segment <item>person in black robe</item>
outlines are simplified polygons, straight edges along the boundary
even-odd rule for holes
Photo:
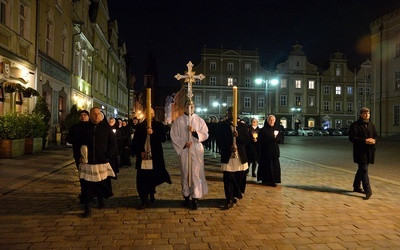
[[[136,167],[137,173],[136,184],[138,193],[141,201],[141,205],[139,209],[143,209],[150,205],[149,198],[151,203],[155,202],[156,185],[157,186],[165,182],[172,184],[170,176],[165,167],[165,164],[162,143],[166,142],[166,134],[164,126],[161,122],[154,120],[154,111],[152,108],[151,114],[153,118],[151,124],[151,128],[147,128],[147,121],[145,120],[137,125],[134,138],[134,142],[136,155]],[[149,134],[152,160],[152,169],[142,169],[142,161],[146,154],[146,145],[147,134]]]
[[[279,145],[280,141],[279,132],[279,128],[276,124],[276,117],[270,114],[264,124],[264,126],[260,131],[258,138],[259,154],[259,163],[257,176],[257,180],[269,186],[275,187],[278,185],[275,183],[281,183],[281,172],[280,163],[279,159],[280,155]]]

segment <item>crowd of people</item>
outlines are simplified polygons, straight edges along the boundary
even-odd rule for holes
[[[183,206],[190,207],[195,210],[199,208],[199,200],[208,195],[208,187],[205,175],[204,162],[204,147],[220,155],[223,184],[226,202],[222,209],[230,209],[243,198],[246,190],[247,177],[256,178],[255,180],[264,185],[275,187],[281,182],[280,152],[279,145],[284,143],[282,125],[277,125],[275,115],[269,115],[260,129],[257,118],[252,119],[248,125],[243,120],[239,119],[234,123],[233,108],[228,108],[225,117],[219,121],[206,121],[194,113],[194,103],[188,100],[185,104],[185,112],[175,120],[171,126],[167,128],[163,123],[154,119],[154,110],[150,109],[151,121],[144,120],[140,121],[133,115],[131,119],[127,120],[112,117],[107,120],[100,108],[95,107],[88,111],[82,109],[79,113],[79,122],[71,127],[66,139],[73,147],[73,155],[79,174],[79,179],[81,187],[80,202],[84,208],[83,217],[88,217],[92,214],[91,205],[97,200],[99,210],[105,207],[105,200],[113,195],[111,179],[117,180],[120,168],[132,166],[131,157],[135,157],[136,179],[136,187],[141,203],[139,209],[145,209],[156,201],[156,187],[163,183],[172,183],[165,164],[162,144],[166,142],[167,138],[171,140],[178,157],[177,163],[180,167],[183,202]],[[354,143],[354,159],[359,168],[353,184],[355,192],[365,193],[368,200],[372,194],[368,176],[368,164],[374,161],[373,155],[376,136],[375,127],[369,121],[369,109],[363,108],[360,114],[360,119],[351,126],[349,139]]]

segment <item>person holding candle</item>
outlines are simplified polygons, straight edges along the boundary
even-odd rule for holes
[[[249,143],[250,139],[246,124],[242,123],[237,123],[236,115],[234,119],[233,109],[231,106],[227,111],[227,119],[218,123],[216,142],[220,150],[221,160],[221,168],[223,171],[223,178],[226,203],[223,209],[228,209],[232,208],[234,203],[237,203],[238,199],[242,198],[245,191],[246,183],[246,171],[248,168],[248,161],[246,151],[246,145]]]
[[[257,180],[269,186],[276,187],[277,183],[281,183],[281,172],[280,163],[279,159],[280,155],[279,145],[280,141],[279,132],[279,128],[276,124],[276,117],[270,114],[264,124],[264,127],[260,131],[258,138],[259,154],[260,155],[258,171],[257,176]]]
[[[203,143],[208,137],[208,128],[205,121],[199,116],[193,113],[194,109],[194,104],[191,100],[187,100],[185,104],[185,112],[173,122],[170,133],[174,148],[178,155],[181,171],[181,178],[182,194],[185,200],[184,206],[189,206],[190,196],[192,199],[192,209],[195,210],[198,208],[198,199],[199,199],[208,194],[208,186],[205,178],[204,167],[204,150]]]
[[[251,120],[251,124],[249,127],[250,143],[247,145],[246,150],[248,158],[249,166],[249,170],[251,165],[251,175],[252,177],[256,177],[256,170],[259,159],[258,148],[258,134],[260,133],[260,129],[258,125],[258,121],[255,117]]]
[[[136,156],[136,167],[137,173],[136,186],[141,202],[139,209],[143,209],[155,201],[156,186],[157,186],[165,182],[172,184],[170,176],[165,167],[165,164],[162,143],[166,142],[166,134],[164,126],[161,122],[154,120],[155,115],[154,111],[151,107],[149,112],[146,111],[146,114],[150,115],[150,120],[148,117],[142,122],[137,125],[134,141]],[[146,141],[149,137],[151,151],[152,169],[142,169],[142,162],[145,158],[147,152]]]

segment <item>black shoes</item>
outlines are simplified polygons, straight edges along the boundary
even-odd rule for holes
[[[367,193],[366,194],[365,200],[371,199],[369,198],[373,195],[372,194],[371,192]]]
[[[183,206],[185,207],[189,207],[190,205],[190,197],[184,197],[185,200],[184,201]]]
[[[353,190],[353,192],[362,193],[364,194],[365,193],[363,189],[361,188],[356,188],[356,186]]]
[[[92,213],[90,208],[85,208],[85,209],[82,215],[83,218],[87,218],[90,217],[91,213]]]
[[[105,203],[104,199],[99,199],[98,202],[98,209],[102,209],[105,208]]]
[[[198,199],[192,199],[192,208],[193,210],[197,210],[199,206],[198,201]]]
[[[230,201],[227,201],[227,202],[223,208],[223,210],[228,210],[233,207],[234,203],[231,199]]]

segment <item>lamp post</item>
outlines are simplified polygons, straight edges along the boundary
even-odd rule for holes
[[[258,85],[265,83],[265,93],[266,103],[265,101],[266,106],[268,106],[266,110],[267,110],[267,115],[271,113],[271,108],[269,95],[268,88],[269,84],[273,85],[271,86],[276,86],[279,82],[279,80],[275,78],[271,79],[265,79],[257,78],[256,80],[255,78],[255,83]]]
[[[300,112],[301,110],[301,108],[297,107],[293,107],[291,108],[292,114],[292,126],[293,126],[292,128],[297,132],[296,130],[299,128],[296,128],[295,123],[295,119],[294,121],[295,114]]]
[[[221,116],[221,105],[224,107],[228,104],[224,103],[220,103],[216,101],[214,103],[213,101],[213,106],[216,107],[218,106],[218,121],[220,120]]]

